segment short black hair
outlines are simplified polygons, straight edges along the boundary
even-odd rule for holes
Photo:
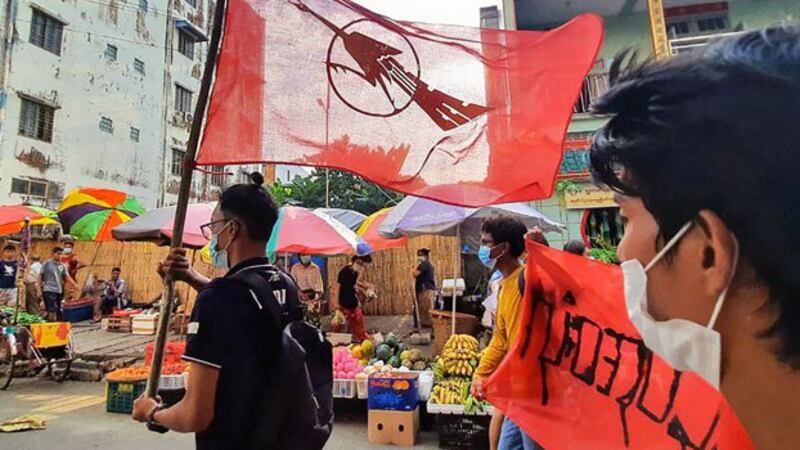
[[[112,273],[115,272],[121,272],[121,271],[120,267],[113,267],[111,271]]]
[[[53,248],[52,254],[59,253],[63,252],[63,248],[59,246],[57,246]]]
[[[12,244],[6,244],[3,248],[4,251],[14,251],[16,250],[16,246]]]
[[[570,240],[564,245],[563,250],[570,253],[583,256],[585,252],[586,248],[585,243],[581,240]]]
[[[491,235],[496,246],[504,242],[509,244],[512,256],[519,257],[525,251],[525,234],[528,232],[526,226],[518,219],[508,216],[500,216],[490,217],[482,223],[481,231]]]
[[[641,199],[660,227],[659,236],[653,246],[661,246],[688,221],[696,221],[698,212],[704,209],[714,211],[738,238],[743,261],[752,265],[759,280],[767,286],[771,303],[779,307],[780,316],[762,335],[778,337],[777,357],[800,370],[800,244],[795,235],[800,226],[800,210],[795,192],[796,171],[800,164],[800,128],[798,124],[797,101],[800,97],[800,25],[783,25],[747,32],[664,62],[639,63],[624,54],[617,57],[610,68],[611,88],[594,106],[595,113],[610,116],[609,122],[594,136],[590,154],[592,172],[596,180],[623,194]]]
[[[248,184],[237,184],[225,190],[221,195],[219,202],[220,209],[226,218],[236,218],[244,224],[251,238],[258,241],[268,241],[278,217],[278,208],[269,193],[263,186],[264,178],[260,173],[254,172],[250,175],[252,183]]]
[[[430,254],[430,249],[424,248],[420,248],[417,250],[417,254],[424,254],[422,255],[429,256]]]
[[[365,254],[367,255],[353,255],[351,258],[351,262],[355,262],[358,260],[360,260],[366,263],[372,263],[372,258],[370,254]]]

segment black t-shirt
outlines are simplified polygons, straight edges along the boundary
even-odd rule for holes
[[[436,288],[434,273],[434,266],[427,260],[420,263],[416,269],[421,273],[415,278],[415,288],[417,295],[425,290],[435,290]]]
[[[188,343],[183,359],[218,369],[219,373],[213,421],[208,430],[196,434],[196,449],[249,449],[253,424],[258,418],[255,413],[266,399],[267,381],[277,368],[269,366],[278,351],[281,331],[268,321],[243,283],[218,278],[199,294],[188,327]],[[225,278],[243,270],[256,270],[268,278],[267,269],[275,270],[265,258],[255,258],[241,263],[229,271]],[[285,281],[272,279],[271,287],[279,298]],[[297,299],[286,298],[293,290],[284,290],[285,305],[297,305]]]
[[[340,285],[339,294],[339,303],[341,307],[348,309],[354,309],[358,307],[358,302],[355,289],[358,278],[358,274],[350,265],[346,265],[338,274],[338,284]]]
[[[14,260],[10,261],[0,260],[0,288],[4,289],[13,288],[16,286],[15,280],[16,282],[17,261]]]

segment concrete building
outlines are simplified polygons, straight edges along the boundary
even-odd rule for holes
[[[0,204],[26,202],[55,208],[67,192],[77,187],[90,186],[117,189],[136,196],[148,208],[171,204],[176,200],[183,156],[202,74],[215,3],[208,0],[83,0],[61,1],[33,0],[1,0],[3,15],[0,58]],[[192,191],[192,201],[212,200],[223,186],[244,180],[240,168],[211,168],[212,174],[195,173]]]
[[[614,56],[626,48],[637,50],[642,57],[650,56],[652,49],[646,0],[583,0],[579,2],[564,0],[503,0],[503,21],[511,28],[534,30],[546,30],[559,25],[580,13],[593,12],[603,16],[606,30],[604,42],[594,69],[587,77],[579,97],[569,129],[556,194],[550,199],[534,202],[535,206],[550,217],[568,226],[563,234],[549,234],[548,238],[553,246],[560,248],[567,240],[576,239],[596,243],[599,236],[613,245],[618,242],[623,230],[618,211],[609,192],[597,189],[591,184],[587,151],[588,139],[606,120],[589,114],[590,103],[608,90],[607,70]],[[720,1],[698,0],[664,0],[666,23],[670,36],[670,47],[673,54],[688,51],[702,46],[720,36],[788,21],[800,21],[800,0],[736,0]]]

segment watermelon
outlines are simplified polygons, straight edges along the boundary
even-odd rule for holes
[[[386,362],[392,357],[393,352],[390,346],[386,344],[382,344],[377,347],[376,354],[377,359]]]
[[[396,356],[393,356],[389,359],[388,364],[391,366],[395,368],[397,368],[401,367],[401,363],[400,358]]]
[[[396,337],[393,333],[389,333],[383,343],[393,348],[397,348],[398,342]]]

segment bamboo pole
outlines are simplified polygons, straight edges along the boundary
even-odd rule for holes
[[[171,248],[177,248],[181,247],[191,187],[192,176],[205,114],[220,45],[227,0],[219,0],[216,6],[212,35],[209,43],[207,57],[199,92],[186,152],[184,159],[171,243]],[[174,299],[175,283],[171,276],[164,276],[158,326],[154,348],[152,365],[145,392],[148,397],[156,398],[163,359],[163,354],[168,332],[170,315],[172,310]]]
[[[456,229],[456,248],[454,266],[453,268],[454,272],[453,284],[452,305],[451,331],[451,335],[456,335],[456,316],[457,310],[456,306],[457,300],[457,280],[459,275],[460,269],[461,246],[460,241],[460,223]]]

